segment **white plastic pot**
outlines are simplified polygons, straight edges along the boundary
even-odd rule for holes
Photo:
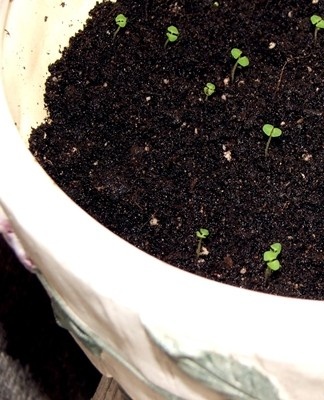
[[[67,327],[97,368],[105,375],[114,377],[134,400],[171,399],[202,400],[210,399],[307,400],[324,400],[324,302],[309,301],[277,297],[248,291],[207,280],[176,269],[138,250],[115,235],[95,221],[69,199],[46,174],[28,151],[26,139],[32,126],[36,127],[46,115],[43,106],[43,94],[48,65],[59,57],[59,50],[68,44],[68,39],[81,27],[96,0],[66,0],[65,5],[59,0],[0,0],[1,43],[0,136],[0,200],[1,208],[0,229],[27,267],[37,273],[52,299],[57,318],[63,326]]]

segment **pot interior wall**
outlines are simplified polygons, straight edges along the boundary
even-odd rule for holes
[[[88,12],[95,4],[96,0],[72,0],[67,3],[49,0],[27,0],[23,2],[15,1],[8,1],[8,10],[3,43],[3,58],[2,62],[5,91],[9,107],[15,123],[26,144],[30,133],[31,127],[35,127],[43,121],[46,116],[43,99],[45,88],[45,82],[48,75],[48,66],[60,57],[60,52],[67,45],[71,36],[81,28],[88,16]]]

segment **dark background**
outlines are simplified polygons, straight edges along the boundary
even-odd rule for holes
[[[92,365],[74,341],[68,332],[56,325],[48,296],[35,275],[27,271],[20,263],[0,234],[0,342],[5,343],[0,350],[0,363],[4,360],[12,362],[17,371],[17,377],[22,371],[27,371],[27,382],[37,388],[42,395],[35,399],[46,398],[52,400],[89,400],[95,391],[100,379],[100,374]],[[0,365],[0,371],[8,371],[8,366]],[[17,396],[13,394],[8,400],[16,400]],[[31,398],[26,395],[26,397],[18,397],[23,400]]]

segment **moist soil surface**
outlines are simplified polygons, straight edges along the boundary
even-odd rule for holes
[[[312,4],[311,0],[255,1],[220,0],[218,6],[209,0],[167,0],[121,0],[116,3],[104,2],[92,10],[84,30],[77,33],[58,61],[49,67],[50,75],[46,84],[45,103],[49,119],[33,130],[30,142],[31,150],[44,169],[72,199],[103,225],[144,251],[177,267],[207,278],[249,289],[298,298],[324,299],[323,205],[324,115],[324,66],[323,57],[324,31],[319,30],[316,43],[310,15],[324,15],[322,3]],[[263,253],[276,241],[283,245],[278,259],[283,267],[266,279]],[[233,83],[230,74],[235,61],[230,55],[233,47],[241,49],[251,62],[248,67],[237,68]],[[264,151],[268,138],[261,129],[265,123],[281,128],[282,135],[271,140],[267,158]],[[196,230],[207,228],[211,234],[203,241],[203,255],[196,256],[197,241]],[[175,25],[180,33],[177,41],[165,44],[168,25]],[[127,25],[116,33],[115,16],[122,12],[128,19]],[[208,97],[203,93],[207,82],[215,83],[216,91]]]

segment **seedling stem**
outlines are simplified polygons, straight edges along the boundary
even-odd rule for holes
[[[202,243],[203,239],[205,239],[209,236],[209,232],[208,229],[200,228],[199,231],[196,231],[196,235],[198,239],[197,249],[196,250],[196,255],[198,259],[201,254]]]
[[[167,44],[170,42],[174,42],[178,39],[179,35],[179,30],[174,26],[172,25],[167,28],[167,32],[166,33],[167,39],[164,45],[164,48],[166,48]]]
[[[266,266],[265,275],[265,280],[267,280],[273,272],[278,270],[282,267],[280,263],[277,259],[278,255],[281,253],[282,245],[279,243],[274,243],[270,245],[270,250],[264,252],[263,257],[263,261],[266,262],[267,268]]]
[[[118,14],[115,19],[115,21],[118,27],[117,28],[115,32],[114,31],[113,40],[114,40],[120,29],[125,27],[127,23],[127,16],[126,18],[124,14]]]
[[[324,29],[324,22],[323,18],[317,15],[313,15],[310,17],[311,23],[315,26],[314,37],[314,43],[316,43],[317,39],[317,34],[320,29]]]
[[[274,125],[269,124],[265,124],[262,129],[263,129],[263,131],[269,138],[266,144],[265,151],[265,157],[267,157],[270,144],[272,137],[277,137],[281,136],[282,132],[282,130],[273,126]]]
[[[238,66],[245,67],[247,67],[249,64],[250,63],[248,57],[246,56],[242,56],[242,52],[241,50],[237,48],[233,48],[231,51],[231,55],[236,61],[231,71],[231,81],[234,82],[235,74],[236,70]]]
[[[209,82],[205,85],[204,90],[204,92],[206,96],[206,102],[208,98],[208,97],[212,95],[215,91],[215,87],[216,88],[214,84],[210,82]]]

